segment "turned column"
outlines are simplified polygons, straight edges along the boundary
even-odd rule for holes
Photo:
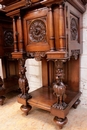
[[[65,43],[66,39],[65,34],[65,20],[64,16],[65,18],[64,13],[64,6],[65,5],[61,4],[59,6],[59,49],[60,51],[64,51],[66,48],[66,44]]]
[[[53,19],[52,8],[50,7],[48,7],[48,28],[49,40],[48,39],[50,46],[50,50],[53,51],[54,49],[54,37],[53,24]]]
[[[54,20],[54,26],[55,40],[55,47],[57,51],[58,49],[59,51],[60,47],[59,41],[60,43],[59,38],[59,6],[57,4],[56,7],[55,7],[53,12]]]
[[[21,16],[19,16],[19,33],[20,31],[19,36],[19,51],[22,52],[23,52],[23,36],[22,25]]]
[[[17,34],[18,36],[17,29],[16,20],[17,19],[13,18],[13,32],[14,44],[14,52],[17,52],[18,51],[17,42],[18,44]]]

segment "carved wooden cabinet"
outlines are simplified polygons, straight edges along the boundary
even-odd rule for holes
[[[0,56],[2,65],[3,81],[0,76],[0,105],[2,105],[4,101],[6,94],[11,91],[18,89],[18,62],[17,60],[12,58],[11,53],[12,53],[14,49],[12,48],[14,48],[13,45],[13,32],[12,19],[10,17],[6,16],[6,13],[5,12],[0,10]],[[1,77],[1,73],[0,75]]]
[[[16,59],[19,59],[20,63],[19,74],[19,87],[21,88],[22,94],[18,96],[18,102],[22,104],[21,109],[27,115],[30,110],[33,106],[49,111],[50,113],[54,115],[54,120],[61,129],[66,122],[67,124],[67,117],[66,117],[69,112],[70,108],[72,107],[76,108],[77,106],[80,102],[79,98],[81,94],[79,90],[79,75],[80,75],[79,71],[80,67],[79,66],[79,62],[80,58],[79,57],[82,52],[82,15],[85,11],[85,5],[84,5],[86,1],[76,0],[23,0],[19,0],[11,1],[13,2],[3,0],[1,3],[6,5],[5,10],[7,13],[7,15],[13,18],[14,45],[14,50],[12,53],[12,57]],[[29,92],[29,85],[27,79],[25,75],[26,69],[24,65],[27,58],[34,58],[39,61],[41,60],[42,62],[42,87],[30,93]]]

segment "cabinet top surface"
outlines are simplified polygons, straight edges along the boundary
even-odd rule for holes
[[[42,6],[40,5],[45,6],[51,6],[53,4],[59,4],[65,2],[63,3],[67,2],[71,4],[73,6],[79,11],[82,13],[86,12],[85,11],[85,5],[87,2],[87,0],[65,0],[67,1],[63,0],[0,0],[0,4],[5,5],[5,8],[2,8],[6,11],[4,12],[10,12],[14,10],[21,9],[26,7],[30,8],[28,7],[33,7],[34,5],[34,7],[38,5],[39,5]]]
[[[4,5],[9,5],[19,2],[30,2],[30,1],[34,3],[37,2],[63,2],[65,0],[0,0],[0,3]],[[80,1],[84,4],[86,4],[87,2],[87,0],[76,0],[78,3]],[[72,2],[70,1],[74,2],[75,0],[67,0],[65,1]]]

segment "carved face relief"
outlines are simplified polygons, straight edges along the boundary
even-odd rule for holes
[[[42,20],[38,19],[36,20],[35,20],[30,24],[29,31],[29,38],[31,42],[46,42],[46,26],[44,22]]]
[[[72,16],[70,23],[71,36],[71,40],[78,40],[78,26],[77,19],[76,19],[73,17]]]

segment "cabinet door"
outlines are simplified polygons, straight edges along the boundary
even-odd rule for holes
[[[48,41],[49,37],[48,39],[49,36],[48,35],[48,25],[47,27],[48,23],[47,25],[48,21],[48,14],[47,16],[48,12],[48,9],[46,8],[41,8],[43,9],[38,9],[27,13],[24,17],[23,19],[24,33],[24,42],[26,50],[27,51],[45,51],[49,50],[49,46]]]

